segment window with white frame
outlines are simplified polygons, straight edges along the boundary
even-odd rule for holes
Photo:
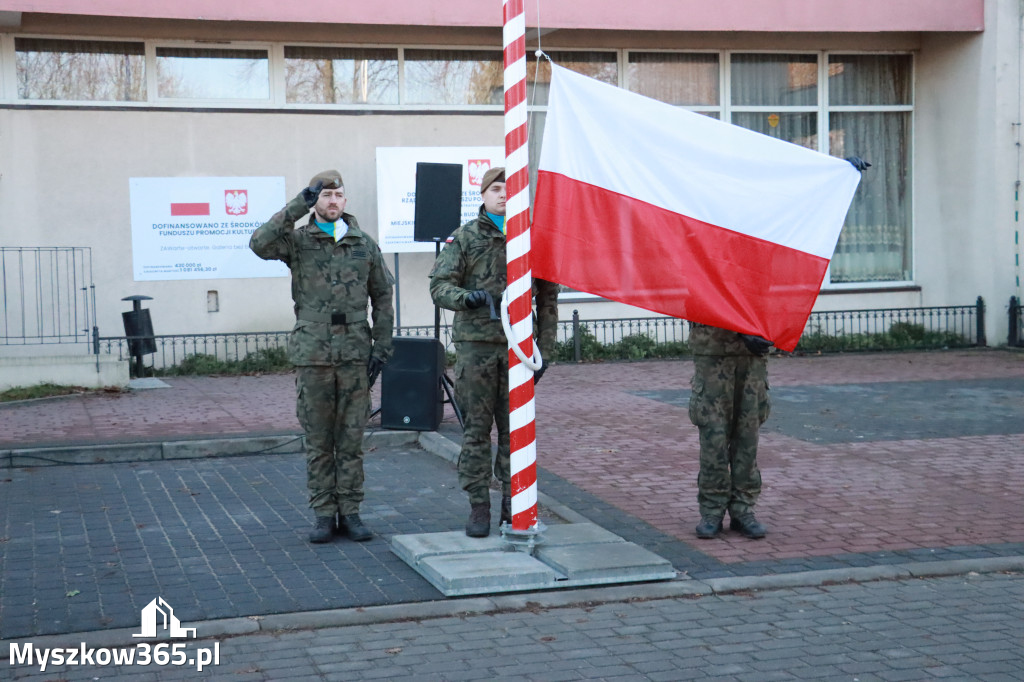
[[[403,62],[404,88],[403,103],[413,105],[501,105],[504,100],[504,75],[501,51],[453,49],[405,49]]]
[[[630,91],[671,104],[685,107],[720,118],[720,62],[718,53],[683,53],[629,52],[625,77]]]
[[[34,38],[15,38],[15,66],[18,98],[24,100],[100,101],[139,102],[146,100],[145,44],[141,42]]]
[[[766,135],[818,151],[818,76],[817,55],[741,54],[732,54],[730,61],[730,122]]]
[[[905,54],[874,55],[856,54],[830,54],[827,60],[829,140],[828,153],[838,157],[859,156],[871,162],[872,166],[862,177],[830,266],[831,283],[911,281],[911,200],[910,151],[912,136],[912,57]]]
[[[315,104],[370,104],[399,105],[399,64],[397,48],[347,48],[284,46],[285,63],[286,101],[290,103]]]
[[[267,49],[239,49],[196,47],[156,47],[157,94],[160,98],[208,100],[270,100],[269,55]]]

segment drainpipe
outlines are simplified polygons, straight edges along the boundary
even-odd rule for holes
[[[1014,245],[1014,288],[1017,300],[1022,300],[1021,269],[1022,246],[1021,241],[1020,218],[1021,203],[1020,198],[1022,186],[1021,170],[1022,138],[1021,130],[1024,114],[1022,110],[1022,98],[1024,98],[1024,0],[1018,0],[1018,72],[1017,121],[1013,124],[1015,131],[1017,154],[1017,163],[1015,185],[1015,206]]]

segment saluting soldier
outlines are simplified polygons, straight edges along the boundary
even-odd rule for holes
[[[260,258],[280,260],[289,266],[296,322],[288,344],[289,359],[296,367],[297,417],[305,433],[309,503],[317,518],[308,539],[316,544],[330,541],[335,532],[346,534],[351,540],[364,541],[373,537],[359,516],[364,480],[362,442],[370,407],[369,390],[392,353],[393,306],[392,301],[394,280],[375,241],[361,230],[354,216],[344,211],[347,199],[341,175],[335,169],[316,174],[297,196],[251,235],[250,247]],[[367,301],[372,305],[372,331],[367,316]],[[309,220],[296,228],[296,222],[308,215]]]

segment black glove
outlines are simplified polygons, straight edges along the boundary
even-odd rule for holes
[[[475,309],[486,305],[489,297],[488,292],[481,289],[479,290],[474,290],[468,294],[465,300],[465,304],[468,309]]]
[[[753,354],[760,356],[765,356],[774,344],[770,341],[759,336],[753,335],[739,334],[740,337],[747,349]]]
[[[305,188],[301,190],[300,194],[305,202],[308,209],[310,209],[317,203],[320,193],[323,188],[323,181],[319,181],[315,186]]]
[[[851,156],[844,159],[848,162],[857,170],[860,172],[866,171],[872,164],[856,156]]]
[[[367,373],[369,380],[369,386],[372,387],[380,374],[386,362],[375,356],[371,356],[367,365]]]
[[[548,361],[542,360],[542,365],[539,369],[534,371],[534,375],[533,377],[535,386],[538,383],[547,369],[549,365]]]

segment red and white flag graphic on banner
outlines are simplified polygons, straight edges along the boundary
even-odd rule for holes
[[[170,216],[206,216],[210,215],[210,205],[207,201],[206,203],[170,203]]]
[[[784,350],[794,350],[817,296],[860,176],[850,163],[602,83],[553,65],[548,109],[539,164],[531,257],[533,276],[668,315],[765,337]]]

